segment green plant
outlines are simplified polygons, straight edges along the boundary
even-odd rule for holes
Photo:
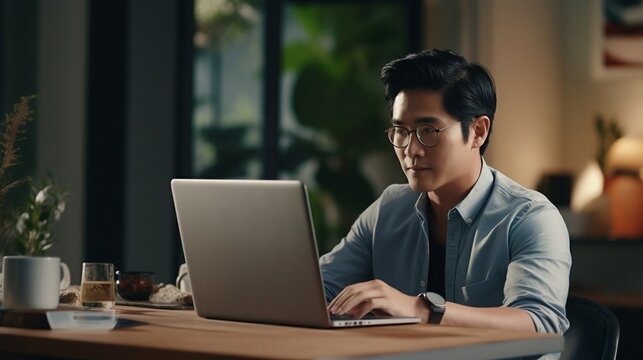
[[[67,192],[61,189],[50,175],[42,181],[39,187],[31,186],[31,194],[25,207],[19,211],[15,217],[15,235],[14,242],[17,253],[25,255],[43,255],[54,243],[51,226],[54,222],[59,220],[65,209],[67,196]]]
[[[213,165],[203,170],[198,176],[206,178],[226,178],[245,177],[247,166],[259,154],[259,150],[256,146],[245,145],[242,140],[250,129],[247,125],[226,126],[228,127],[212,126],[208,127],[201,130],[200,135],[208,141],[212,145],[215,150],[216,160]]]
[[[246,32],[254,25],[254,18],[257,17],[256,9],[260,7],[261,3],[255,0],[222,0],[218,1],[202,0],[195,1],[195,24],[197,33],[207,45],[214,48],[219,48],[224,41],[229,41],[237,36]]]
[[[19,98],[19,102],[13,106],[13,112],[6,115],[1,125],[0,140],[0,149],[2,153],[0,159],[0,241],[2,253],[15,253],[23,255],[43,255],[53,244],[54,240],[51,229],[51,225],[60,218],[65,208],[67,193],[58,186],[51,175],[45,178],[38,187],[34,186],[30,177],[23,177],[14,179],[8,170],[17,164],[20,157],[18,144],[24,131],[24,125],[33,118],[33,111],[30,107],[31,101],[37,97],[32,95]],[[20,206],[21,200],[7,201],[7,194],[22,184],[30,184],[30,194],[25,204]]]
[[[18,150],[17,146],[24,131],[25,124],[33,118],[33,112],[30,108],[30,102],[37,96],[34,95],[21,97],[19,102],[13,106],[13,110],[10,114],[6,114],[4,121],[0,124],[1,128],[0,139],[0,151],[2,152],[0,162],[0,242],[6,243],[12,235],[13,229],[13,223],[11,206],[7,200],[7,196],[10,191],[25,182],[25,178],[14,179],[9,172],[10,168],[16,165],[19,159]]]
[[[595,119],[595,129],[599,138],[599,148],[596,157],[596,159],[603,173],[605,173],[605,162],[607,153],[611,145],[622,136],[622,131],[616,119],[608,120],[599,114]]]
[[[301,28],[301,35],[285,44],[283,65],[286,72],[290,72],[294,77],[290,99],[298,128],[282,129],[285,140],[280,150],[280,170],[292,174],[313,162],[315,166],[313,172],[315,183],[309,190],[317,195],[311,199],[320,252],[327,252],[346,233],[359,214],[376,198],[377,194],[362,166],[364,159],[370,155],[390,152],[390,146],[383,133],[389,119],[383,99],[379,75],[382,65],[406,52],[403,27],[391,20],[404,18],[403,8],[395,4],[323,4],[294,5],[292,11],[295,21]],[[314,204],[322,201],[333,204],[334,216],[319,216],[325,204]]]

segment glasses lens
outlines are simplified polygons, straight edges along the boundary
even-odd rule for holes
[[[438,140],[438,131],[435,129],[431,127],[419,127],[417,130],[418,135],[420,140],[423,145],[429,147],[434,146],[437,144]]]
[[[400,127],[393,127],[388,130],[388,137],[390,141],[394,146],[399,147],[405,147],[407,143],[407,140],[409,136],[409,132],[404,129]]]

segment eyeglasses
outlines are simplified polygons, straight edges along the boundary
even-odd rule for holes
[[[459,123],[458,121],[452,124],[439,129],[437,129],[431,126],[420,126],[413,130],[408,130],[399,126],[393,126],[385,131],[389,140],[394,147],[401,148],[407,147],[410,143],[412,133],[415,133],[418,140],[424,147],[434,147],[438,145],[439,141],[439,133]]]

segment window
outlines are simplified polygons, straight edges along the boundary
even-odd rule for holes
[[[195,16],[192,139],[192,176],[208,178],[293,178],[302,180],[308,185],[320,252],[326,252],[346,233],[354,220],[376,197],[384,185],[401,177],[391,176],[389,170],[395,158],[382,132],[388,120],[379,79],[380,69],[385,63],[410,51],[419,41],[419,1],[283,1],[195,0]]]
[[[261,73],[263,61],[262,52],[262,13],[257,1],[207,0],[195,0],[195,13],[194,60],[192,137],[193,145],[193,158],[192,169],[195,176],[210,178],[232,178],[245,177],[256,178],[261,176],[261,166],[258,152],[261,146]]]

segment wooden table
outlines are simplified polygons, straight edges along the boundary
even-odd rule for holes
[[[530,355],[562,351],[564,342],[563,336],[506,331],[449,327],[423,324],[325,330],[201,319],[191,310],[164,310],[117,306],[119,314],[119,325],[112,331],[53,331],[0,326],[0,359],[7,355],[41,355],[64,358],[109,359],[131,358],[136,359],[263,359],[364,358],[369,357],[414,359],[418,358],[445,359],[488,359]]]

